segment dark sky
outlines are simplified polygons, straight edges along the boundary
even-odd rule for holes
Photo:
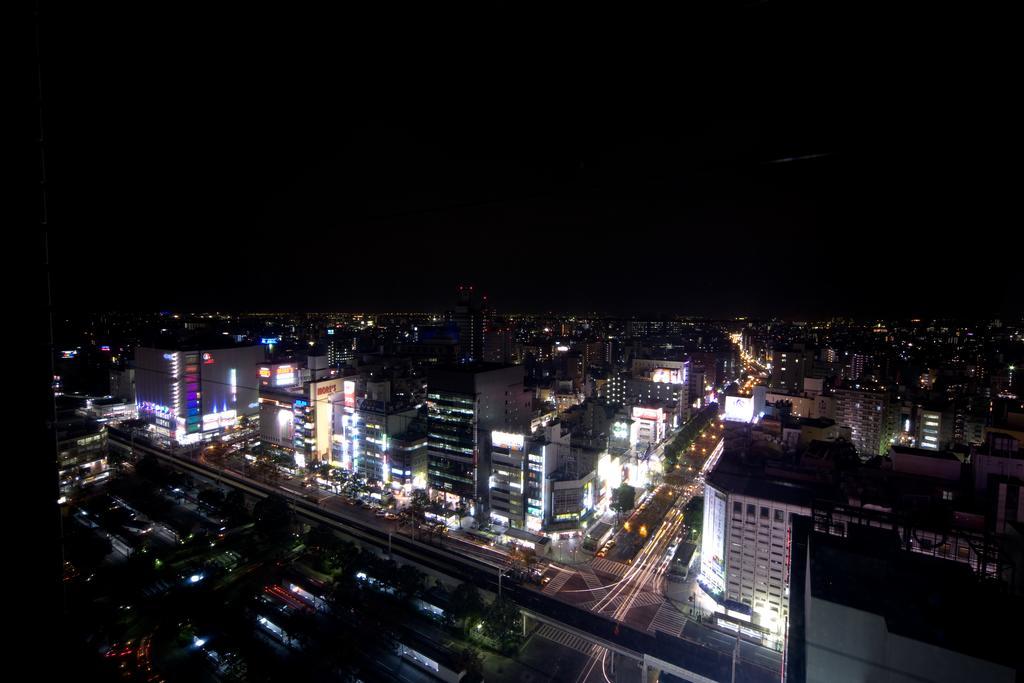
[[[450,305],[455,284],[474,281],[499,310],[585,310],[798,316],[976,314],[1020,312],[1020,223],[999,211],[1014,184],[1001,166],[1019,147],[1019,134],[1005,133],[1013,119],[1004,56],[987,51],[955,56],[914,17],[890,13],[870,41],[861,28],[879,28],[869,4],[858,13],[823,14],[814,2],[720,3],[715,17],[634,17],[592,34],[571,15],[532,14],[514,5],[454,5],[445,16],[390,7],[326,14],[314,6],[184,2],[75,4],[44,11],[43,46],[55,300],[59,307],[85,309],[440,310]],[[707,26],[722,27],[742,49],[683,50]],[[561,48],[557,57],[538,46],[534,31]],[[655,43],[657,55],[632,49],[633,44]]]

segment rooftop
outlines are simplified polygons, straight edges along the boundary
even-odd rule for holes
[[[940,451],[914,447],[894,445],[890,447],[891,454],[905,455],[909,455],[960,462],[960,459],[953,452],[947,451]]]
[[[979,582],[967,564],[900,550],[899,538],[894,531],[850,524],[850,536],[843,538],[814,532],[810,539],[810,590],[813,597],[884,616],[889,632],[990,661],[1014,666],[1020,650],[1019,633],[1014,629],[1004,628],[997,619],[983,619],[1000,614],[1018,614],[1022,606],[1020,599]]]

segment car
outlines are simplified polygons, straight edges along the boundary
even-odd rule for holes
[[[541,583],[542,585],[546,585],[551,579],[551,578],[549,575],[548,577],[544,577],[541,579]]]

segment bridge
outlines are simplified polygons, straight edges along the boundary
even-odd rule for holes
[[[573,634],[609,651],[616,659],[631,662],[645,673],[650,669],[666,672],[693,683],[725,683],[737,680],[758,683],[781,680],[781,672],[735,655],[739,647],[726,650],[660,632],[650,633],[553,598],[529,587],[505,580],[499,585],[499,576],[504,567],[481,558],[447,551],[325,509],[296,493],[241,477],[231,471],[214,468],[140,442],[118,428],[108,427],[108,440],[114,444],[152,455],[176,468],[243,492],[259,500],[273,494],[287,498],[296,515],[306,520],[323,524],[353,538],[402,556],[431,570],[507,598],[519,607],[525,619],[546,624]]]

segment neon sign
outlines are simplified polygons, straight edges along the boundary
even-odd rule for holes
[[[212,355],[205,351],[202,355],[203,364],[213,364],[215,361]]]

